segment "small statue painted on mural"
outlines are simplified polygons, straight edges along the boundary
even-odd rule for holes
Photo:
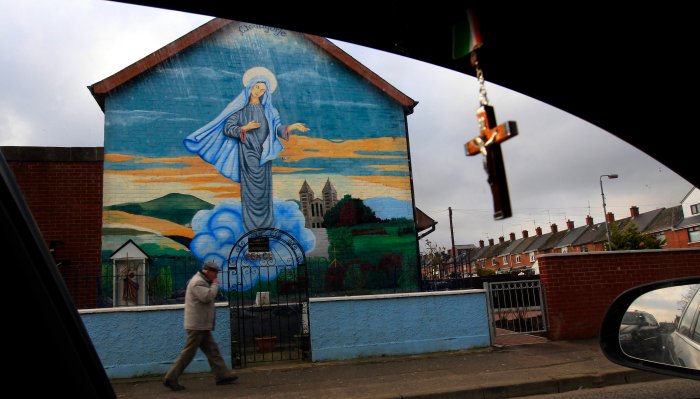
[[[122,297],[126,304],[137,304],[137,297],[139,288],[139,284],[136,280],[134,271],[129,271],[127,275],[124,279],[123,291],[123,295]]]

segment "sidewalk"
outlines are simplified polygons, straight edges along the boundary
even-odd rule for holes
[[[561,341],[497,347],[477,350],[448,352],[409,356],[387,357],[335,362],[271,364],[238,370],[239,379],[234,385],[216,386],[210,374],[184,374],[179,381],[187,390],[175,393],[162,385],[161,376],[132,379],[112,380],[113,386],[118,398],[358,398],[503,398],[565,391],[669,378],[661,375],[625,368],[608,361],[601,352],[595,339],[574,341]]]

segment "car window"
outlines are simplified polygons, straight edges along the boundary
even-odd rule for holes
[[[680,322],[678,329],[679,333],[692,338],[696,334],[697,328],[697,321],[694,329],[693,326],[694,317],[697,311],[700,306],[700,291],[697,291],[692,300],[686,308]]]
[[[624,316],[622,322],[622,324],[631,325],[641,325],[643,320],[643,316],[640,314],[636,312],[627,312]]]
[[[658,322],[656,320],[651,314],[645,313],[644,314],[645,318],[649,326],[658,326]]]

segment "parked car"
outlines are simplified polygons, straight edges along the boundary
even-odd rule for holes
[[[496,271],[497,276],[498,275],[511,274],[511,268],[501,268]]]
[[[684,309],[675,331],[668,335],[666,343],[667,359],[676,365],[700,370],[700,289],[698,289],[691,300]]]
[[[654,316],[648,312],[637,310],[628,310],[623,317],[619,332],[619,340],[623,351],[627,354],[634,357],[648,359],[661,359],[663,354],[663,342],[660,325]]]
[[[601,349],[608,359],[623,366],[678,377],[700,379],[700,359],[698,321],[700,310],[700,295],[697,288],[700,283],[700,276],[660,281],[641,285],[628,290],[619,295],[610,305],[603,319],[599,335]],[[636,341],[641,345],[648,345],[655,350],[630,348],[625,334],[631,334],[635,327],[627,327],[636,324],[642,327],[651,327],[651,319],[637,308],[640,302],[635,302],[642,297],[649,298],[656,298],[652,306],[659,315],[664,314],[668,317],[677,316],[678,324],[671,329],[672,323],[661,322],[655,333],[648,332],[649,338],[657,332],[663,344],[661,356],[656,355],[659,342],[654,339]],[[678,315],[678,296],[668,296],[669,291],[658,291],[669,289],[673,292],[692,290],[687,305],[679,317]]]

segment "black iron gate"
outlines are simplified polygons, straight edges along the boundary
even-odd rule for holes
[[[308,314],[308,275],[305,254],[297,239],[283,230],[266,228],[253,230],[241,237],[231,250],[228,261],[228,278],[230,313],[232,360],[234,367],[244,367],[250,364],[275,361],[304,360],[310,358],[310,348]]]
[[[484,283],[484,288],[487,293],[488,314],[492,341],[497,336],[543,333],[547,333],[547,309],[539,280],[521,280],[517,281],[498,281]]]

